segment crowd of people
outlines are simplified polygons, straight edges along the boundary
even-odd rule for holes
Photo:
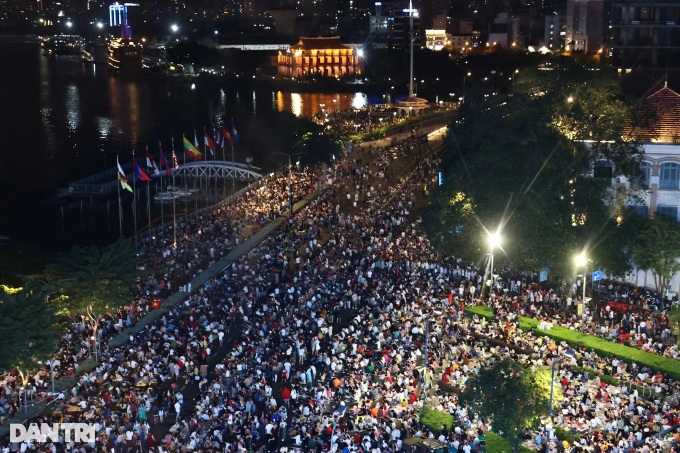
[[[436,182],[440,162],[436,155],[421,155],[410,171],[396,171],[392,165],[395,145],[413,156],[420,142],[414,139],[382,148],[365,147],[327,171],[336,183],[319,190],[317,198],[220,275],[200,288],[193,288],[187,301],[136,335],[122,348],[103,351],[99,367],[83,375],[56,409],[56,415],[66,421],[94,422],[98,438],[89,445],[70,445],[70,450],[140,451],[219,451],[235,453],[258,450],[283,453],[298,451],[400,452],[407,437],[434,438],[446,445],[449,453],[486,451],[485,434],[492,421],[480,418],[458,401],[457,392],[473,374],[497,360],[508,357],[534,367],[548,366],[570,347],[517,329],[520,313],[547,314],[560,298],[537,301],[534,288],[519,286],[491,300],[496,315],[492,321],[463,315],[463,305],[477,303],[483,272],[471,265],[432,249],[415,213],[416,205]],[[583,452],[661,451],[657,433],[680,422],[678,407],[663,400],[677,390],[677,384],[658,370],[651,370],[579,349],[559,370],[559,405],[552,420],[528,438],[527,445],[537,450]],[[165,287],[177,290],[176,278],[196,275],[213,246],[218,257],[235,245],[247,217],[263,223],[285,212],[285,185],[264,188],[275,209],[257,211],[252,192],[243,202],[252,205],[200,219],[204,226],[193,229],[175,273],[169,271]],[[453,415],[453,427],[434,432],[418,419],[423,404]],[[595,371],[614,377],[629,376],[654,389],[651,399],[641,396],[636,388],[606,383]],[[571,432],[579,440],[556,440],[557,427]],[[318,186],[311,173],[306,191],[301,188],[298,197]],[[162,437],[154,435],[154,426],[164,426],[173,423]],[[6,448],[25,451],[39,447],[15,444]],[[189,242],[205,234],[208,245]],[[57,451],[57,445],[45,444],[39,448]]]
[[[283,215],[291,194],[295,202],[314,191],[320,175],[305,169],[290,175],[286,172],[278,173],[268,177],[259,188],[246,192],[235,204],[225,204],[177,221],[176,245],[171,225],[157,233],[153,246],[160,244],[161,252],[149,254],[151,260],[147,264],[150,269],[162,269],[162,274],[152,274],[140,279],[135,285],[136,297],[127,305],[114,312],[106,313],[99,320],[95,338],[95,328],[93,320],[83,315],[77,315],[70,318],[62,335],[55,356],[40,369],[32,372],[28,382],[24,383],[18,373],[12,372],[0,376],[0,419],[5,420],[15,415],[24,401],[32,402],[52,397],[52,373],[55,380],[74,375],[79,365],[88,357],[104,352],[108,339],[133,325],[151,310],[153,301],[162,300],[181,288],[188,289],[186,285],[199,273],[217,260],[225,256],[245,238],[246,228],[261,227],[276,216]]]

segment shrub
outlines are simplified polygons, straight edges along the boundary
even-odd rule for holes
[[[442,429],[442,426],[446,426],[449,432],[452,428],[453,420],[453,416],[448,413],[436,410],[428,409],[426,407],[420,417],[420,422],[426,426],[431,430],[436,433],[440,433]]]
[[[539,321],[531,318],[520,317],[520,328],[525,331],[533,331],[538,335],[543,335],[558,341],[565,341],[575,347],[589,349],[603,356],[614,356],[628,363],[634,362],[640,365],[649,367],[655,370],[662,370],[675,380],[680,380],[680,361],[652,353],[648,353],[638,349],[575,331],[559,326],[555,326],[549,330],[537,330]],[[491,308],[475,306],[466,308],[467,312],[490,319],[494,316]]]
[[[574,444],[580,440],[580,435],[577,433],[573,433],[564,429],[560,427],[555,427],[554,432],[555,430],[555,435],[560,441],[567,440],[570,444]]]
[[[486,451],[490,453],[512,453],[512,446],[510,441],[490,431],[486,431]],[[519,453],[532,453],[532,450],[527,448],[520,444],[518,449]]]

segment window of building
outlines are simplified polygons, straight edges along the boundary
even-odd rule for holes
[[[659,187],[662,189],[676,189],[680,188],[680,164],[674,163],[665,163],[661,165],[660,174]]]
[[[677,221],[678,211],[678,207],[676,206],[663,206],[659,205],[656,212],[659,215],[665,216]]]
[[[650,183],[651,171],[652,167],[651,163],[643,161],[640,166],[641,174],[641,182],[645,187],[649,187]]]
[[[649,207],[645,205],[635,205],[634,208],[636,214],[642,217],[648,217],[649,215]]]
[[[613,172],[613,166],[611,162],[607,161],[596,161],[593,168],[594,172],[594,177],[599,178],[612,178]]]

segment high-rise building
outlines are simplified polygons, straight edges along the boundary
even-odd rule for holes
[[[583,52],[587,54],[596,54],[602,50],[604,43],[606,15],[605,17],[604,0],[567,0],[566,15],[566,24],[565,47],[566,50]]]
[[[621,66],[680,66],[680,3],[673,0],[614,0],[612,7],[612,32],[611,50],[614,64]]]
[[[554,14],[544,16],[544,32],[543,45],[551,51],[558,51],[564,49],[565,41],[564,39],[566,34],[565,27],[565,19],[564,15]]]

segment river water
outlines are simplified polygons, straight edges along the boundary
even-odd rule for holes
[[[221,122],[236,123],[241,139],[236,149],[236,160],[243,162],[246,157],[253,157],[253,164],[267,171],[281,164],[281,156],[275,157],[275,151],[286,151],[278,144],[275,118],[287,112],[300,116],[311,116],[325,109],[361,108],[370,101],[365,94],[292,93],[268,90],[234,89],[202,78],[184,79],[125,80],[109,73],[106,65],[82,63],[78,57],[43,55],[36,44],[20,39],[0,37],[0,129],[2,133],[0,152],[0,233],[11,237],[8,244],[0,245],[0,284],[4,276],[19,274],[34,267],[33,263],[55,251],[68,249],[73,244],[105,243],[118,236],[117,201],[86,200],[60,204],[55,195],[57,189],[82,177],[114,167],[117,157],[123,162],[130,162],[133,150],[141,162],[146,145],[155,153],[160,140],[167,154],[172,137],[177,143],[183,134],[192,139],[195,129],[200,135],[204,127],[210,128]],[[158,217],[159,206],[154,206],[151,215]],[[181,161],[181,143],[176,148]],[[196,206],[205,199],[193,200]],[[133,228],[126,226],[126,234]]]

